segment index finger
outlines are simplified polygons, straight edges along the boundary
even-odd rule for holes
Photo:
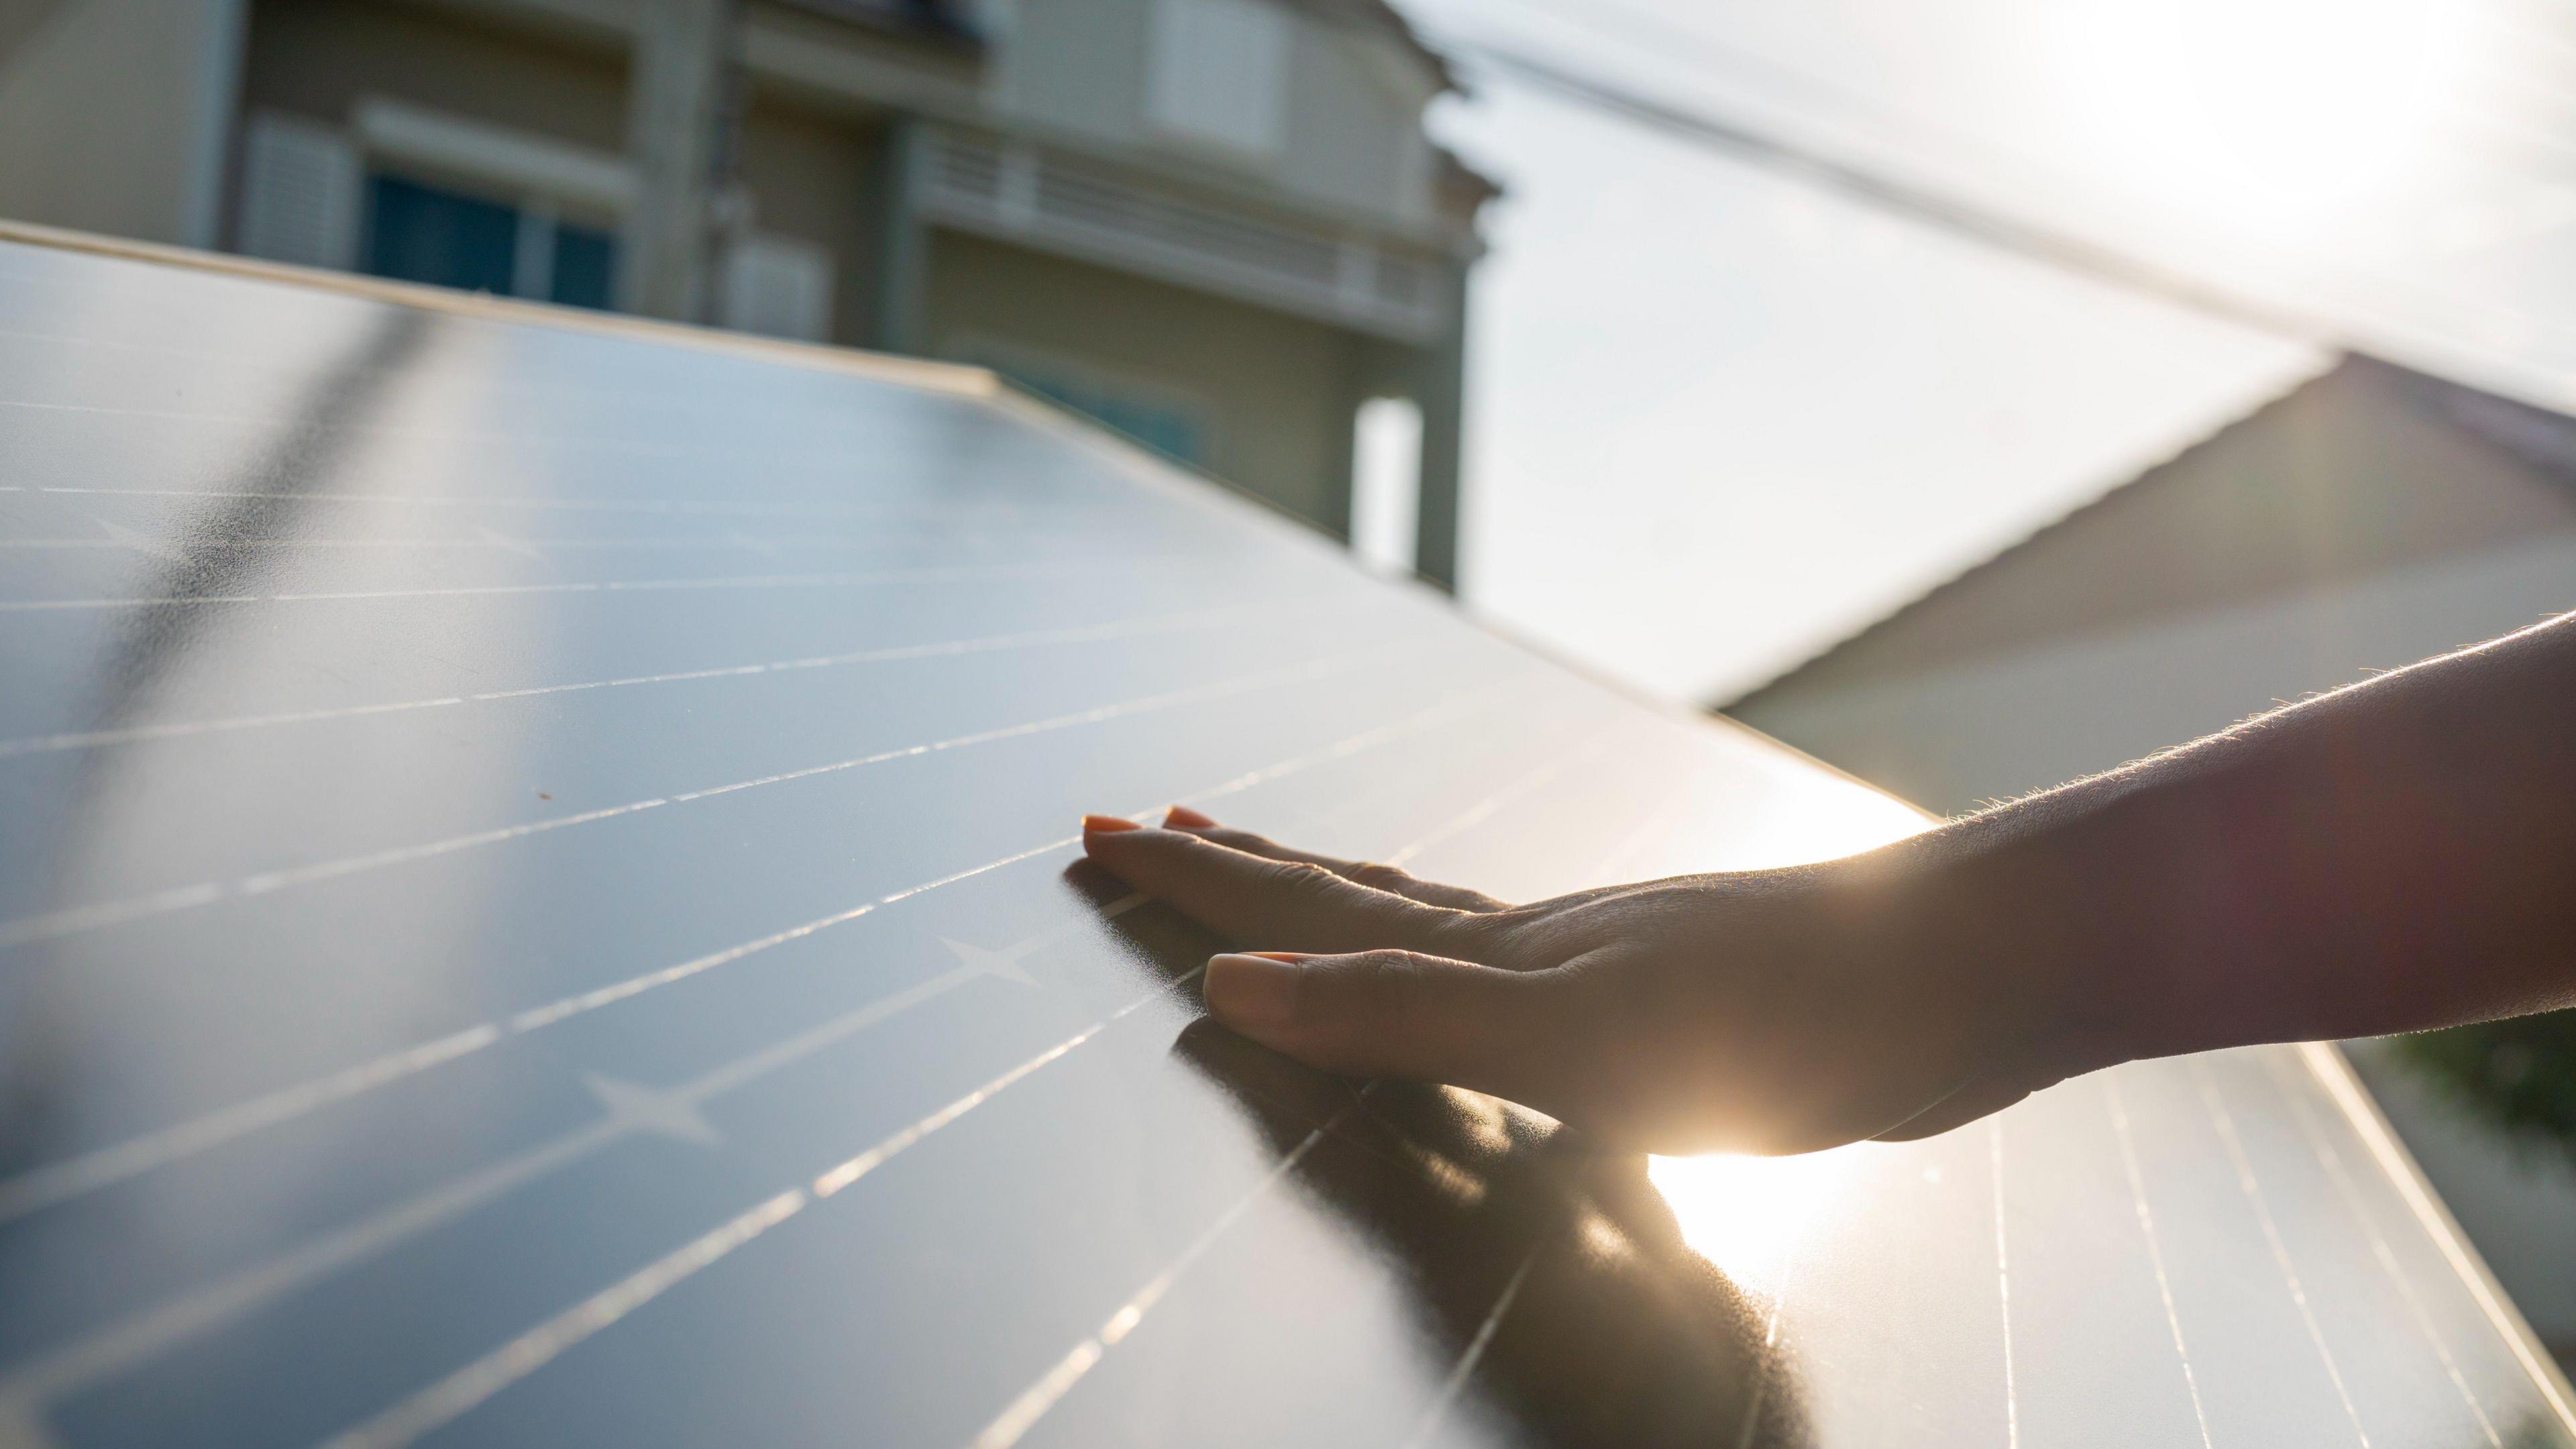
[[[1316,865],[1361,884],[1430,905],[1474,912],[1490,912],[1508,909],[1507,903],[1473,889],[1420,879],[1395,866],[1374,862],[1343,859],[1286,845],[1251,831],[1222,825],[1210,816],[1176,803],[1167,812],[1161,828],[1182,831],[1239,851],[1276,860],[1299,861]]]
[[[1394,948],[1475,959],[1491,936],[1482,927],[1491,917],[1425,903],[1362,885],[1312,862],[1275,859],[1240,851],[1185,831],[1141,827],[1118,817],[1086,816],[1083,845],[1090,858],[1144,893],[1169,904],[1234,941],[1262,949],[1338,953]]]

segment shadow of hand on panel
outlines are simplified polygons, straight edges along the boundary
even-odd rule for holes
[[[1760,1309],[1685,1243],[1639,1157],[1597,1155],[1571,1131],[1468,1091],[1410,1083],[1355,1084],[1321,1074],[1202,1019],[1183,1031],[1173,1051],[1234,1095],[1283,1154],[1317,1128],[1332,1124],[1299,1165],[1300,1180],[1399,1261],[1454,1352],[1464,1354],[1491,1327],[1470,1387],[1532,1437],[1551,1445],[1761,1445],[1787,1449],[1807,1443],[1790,1384],[1764,1344]]]
[[[1297,1179],[1394,1260],[1456,1363],[1472,1351],[1481,1355],[1461,1396],[1513,1426],[1501,1438],[1557,1446],[1736,1446],[1799,1449],[1812,1442],[1794,1383],[1766,1338],[1761,1306],[1686,1245],[1670,1209],[1648,1179],[1644,1157],[1606,1154],[1578,1133],[1480,1094],[1410,1082],[1355,1083],[1306,1067],[1202,1018],[1182,1031],[1171,1051],[1235,1099],[1281,1155],[1325,1128],[1297,1166]],[[1177,981],[1206,960],[1211,938],[1170,911],[1123,912],[1110,926],[1129,950]],[[1066,880],[1102,903],[1118,889],[1078,866]]]

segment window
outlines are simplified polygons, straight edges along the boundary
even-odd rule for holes
[[[547,294],[558,303],[604,310],[611,307],[615,265],[615,241],[607,231],[557,223],[554,228],[553,272]]]
[[[616,244],[606,231],[561,222],[545,210],[484,200],[380,172],[369,178],[364,270],[379,276],[602,309],[610,306]]]
[[[1153,124],[1175,134],[1248,152],[1275,152],[1283,140],[1286,67],[1291,36],[1287,17],[1264,0],[1154,0],[1149,58],[1148,115]]]

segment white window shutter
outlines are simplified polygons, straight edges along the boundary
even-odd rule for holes
[[[342,269],[354,268],[358,259],[362,174],[358,149],[348,137],[332,128],[274,113],[254,115],[246,129],[241,202],[236,237],[241,253],[269,260]]]
[[[805,241],[758,232],[738,239],[726,252],[721,307],[723,325],[735,330],[806,341],[827,341],[831,333],[833,277],[832,257],[825,248]]]
[[[1276,152],[1283,143],[1286,71],[1291,37],[1288,18],[1266,0],[1155,0],[1150,48],[1148,99],[1150,119],[1168,131],[1252,152]]]

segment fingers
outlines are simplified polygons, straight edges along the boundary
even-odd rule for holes
[[[1168,809],[1162,828],[1183,831],[1240,851],[1270,859],[1313,864],[1370,887],[1433,905],[1474,912],[1506,910],[1506,903],[1470,889],[1421,880],[1394,866],[1346,860],[1285,846],[1252,832],[1226,827],[1200,812],[1175,804]]]
[[[1558,1065],[1573,1055],[1564,1043],[1550,1040],[1567,1018],[1546,1006],[1551,994],[1546,979],[1416,952],[1377,950],[1325,957],[1270,953],[1219,955],[1210,961],[1202,988],[1211,1014],[1230,1028],[1309,1064],[1344,1075],[1396,1077],[1448,1083],[1532,1103],[1549,1101]]]
[[[1091,859],[1137,888],[1233,939],[1296,950],[1342,952],[1388,947],[1470,955],[1488,934],[1476,929],[1485,918],[1363,886],[1310,862],[1266,858],[1218,844],[1186,831],[1143,828],[1117,817],[1085,817],[1084,846]]]
[[[1422,880],[1395,866],[1376,863],[1358,863],[1349,870],[1348,877],[1358,883],[1431,905],[1479,914],[1499,912],[1510,908],[1507,903],[1472,889]]]

